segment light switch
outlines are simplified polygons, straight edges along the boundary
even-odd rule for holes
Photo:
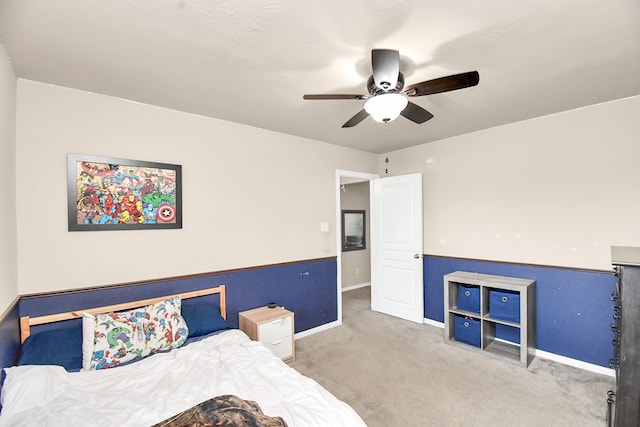
[[[327,222],[321,222],[320,227],[320,231],[323,232],[329,232],[329,223]]]

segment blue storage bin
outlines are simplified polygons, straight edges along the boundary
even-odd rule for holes
[[[489,290],[489,315],[491,318],[520,323],[520,292],[500,289]]]
[[[507,325],[499,324],[495,324],[495,337],[501,339],[511,342],[511,343],[520,344],[520,328]]]
[[[481,347],[481,341],[480,320],[462,316],[455,316],[454,323],[454,337],[456,341],[463,342],[477,347]]]
[[[480,286],[465,285],[459,284],[458,286],[457,305],[458,309],[464,310],[476,313],[480,313]]]

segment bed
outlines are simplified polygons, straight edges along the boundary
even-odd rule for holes
[[[227,422],[215,425],[362,426],[366,425],[352,408],[338,399],[313,380],[302,375],[275,356],[260,342],[252,341],[241,330],[226,328],[225,287],[220,286],[212,289],[34,318],[21,318],[23,349],[18,366],[5,368],[6,377],[2,388],[0,426],[79,426],[94,425],[142,426],[207,425],[193,419],[212,409]],[[161,349],[145,355],[138,349],[131,360],[124,356],[125,350],[136,348],[138,338],[149,347],[154,346],[147,336],[170,342],[175,348]],[[70,319],[77,319],[74,327],[61,326],[30,335],[31,327],[51,323],[62,325]],[[176,321],[172,332],[163,333],[153,313],[173,312],[161,319],[164,325]],[[119,321],[134,322],[129,335],[123,333]],[[242,417],[252,411],[256,418],[249,422]],[[229,410],[245,420],[236,424]],[[174,314],[172,304],[178,307],[180,316]],[[218,297],[213,309],[212,295]],[[79,355],[78,339],[82,348]],[[82,327],[77,326],[81,317]]]

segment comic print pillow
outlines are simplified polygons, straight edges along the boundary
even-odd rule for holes
[[[188,336],[188,327],[181,314],[181,298],[177,296],[170,299],[144,307],[112,313],[94,315],[87,313],[83,313],[83,370],[96,370],[114,367],[129,361],[147,356],[157,352],[179,347],[185,342]]]

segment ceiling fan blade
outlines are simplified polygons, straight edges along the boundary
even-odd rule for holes
[[[404,110],[400,114],[404,117],[418,124],[421,124],[429,120],[434,117],[431,113],[416,104],[409,102]]]
[[[404,91],[409,97],[421,96],[456,90],[474,86],[479,83],[479,74],[477,71],[473,71],[425,81],[408,86]]]
[[[395,88],[398,79],[399,71],[399,53],[397,50],[377,49],[372,49],[372,65],[374,82],[377,87],[385,91],[391,89]]]
[[[360,100],[365,99],[365,95],[357,94],[305,94],[302,99],[309,100]]]
[[[358,124],[370,115],[363,109],[355,115],[342,125],[342,128],[345,128],[352,127]]]

